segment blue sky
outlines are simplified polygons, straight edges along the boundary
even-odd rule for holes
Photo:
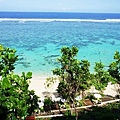
[[[120,13],[120,0],[0,0],[0,11],[23,11],[40,12],[91,12],[108,13]]]

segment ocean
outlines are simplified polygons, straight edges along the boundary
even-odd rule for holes
[[[82,60],[87,60],[91,63],[90,70],[92,72],[94,72],[94,68],[95,62],[99,62],[101,61],[107,66],[112,62],[115,51],[120,51],[120,14],[110,13],[61,13],[53,12],[55,13],[47,12],[0,12],[0,44],[4,45],[5,47],[9,47],[17,50],[17,55],[19,56],[19,60],[15,64],[16,70],[15,68],[15,73],[19,74],[23,72],[27,72],[30,71],[34,74],[46,76],[52,75],[52,70],[60,65],[56,60],[60,55],[60,49],[64,46],[72,47],[73,46],[77,46],[79,50],[77,57],[77,59]]]

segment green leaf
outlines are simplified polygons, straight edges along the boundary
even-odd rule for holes
[[[26,75],[26,79],[31,79],[32,77],[32,72],[28,72]]]
[[[8,78],[4,77],[2,81],[2,86],[5,90],[5,88],[9,88],[11,85],[11,84]]]
[[[0,46],[0,51],[3,51],[4,49],[4,48],[1,44]]]

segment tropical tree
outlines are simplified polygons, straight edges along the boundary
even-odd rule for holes
[[[87,60],[83,60],[81,61],[77,60],[76,57],[78,52],[78,48],[74,46],[71,48],[67,47],[63,47],[61,50],[62,55],[59,59],[58,57],[58,61],[61,65],[61,67],[53,70],[53,74],[59,76],[60,80],[60,82],[57,89],[58,93],[65,99],[70,103],[72,103],[74,108],[75,108],[75,99],[78,94],[80,94],[81,91],[84,91],[90,88],[91,84],[91,80],[90,79],[91,75],[89,69],[90,64]]]
[[[0,120],[13,119],[11,120],[21,119],[21,118],[26,116],[32,112],[34,112],[35,109],[38,108],[38,98],[35,94],[34,91],[31,91],[28,89],[29,85],[29,81],[32,77],[32,73],[30,72],[29,71],[26,75],[23,71],[21,76],[19,75],[14,74],[13,69],[14,71],[15,67],[14,65],[16,61],[18,58],[15,53],[16,53],[16,50],[8,48],[6,48],[1,45],[0,46],[0,78],[1,76],[0,83]]]
[[[93,72],[94,76],[93,81],[93,85],[95,86],[96,90],[99,90],[102,94],[104,89],[105,90],[109,82],[116,83],[115,79],[113,78],[105,68],[105,65],[101,62],[97,63],[96,61],[94,69],[94,74]]]
[[[120,84],[120,54],[117,50],[114,55],[114,59],[115,61],[110,64],[109,67],[108,71],[112,77],[116,78],[118,84]]]
[[[117,90],[118,94],[119,95],[117,95],[119,99],[120,97],[120,54],[117,50],[114,55],[114,60],[116,61],[114,61],[111,63],[110,63],[108,71],[111,76],[115,79],[116,79],[117,86],[118,86],[116,90]]]
[[[8,74],[0,80],[0,104],[1,108],[6,108],[7,113],[6,115],[8,119],[12,119],[14,120],[18,118],[20,118],[27,115],[27,111],[28,107],[26,103],[27,99],[29,98],[28,93],[29,93],[28,86],[29,88],[29,83],[28,81],[31,77],[32,74],[31,73],[27,73],[25,76],[25,73],[22,73],[22,76],[12,74]],[[3,115],[4,113],[6,111],[3,111]],[[0,116],[2,117],[2,113]],[[2,109],[1,110],[2,112]]]

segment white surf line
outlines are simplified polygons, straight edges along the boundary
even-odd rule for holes
[[[103,20],[89,19],[45,19],[39,18],[35,19],[31,18],[32,19],[26,18],[0,18],[0,21],[20,21],[18,22],[23,23],[28,21],[32,21],[45,22],[59,21],[63,22],[61,21],[66,22],[64,21],[69,22],[120,22],[120,19],[107,19]]]

